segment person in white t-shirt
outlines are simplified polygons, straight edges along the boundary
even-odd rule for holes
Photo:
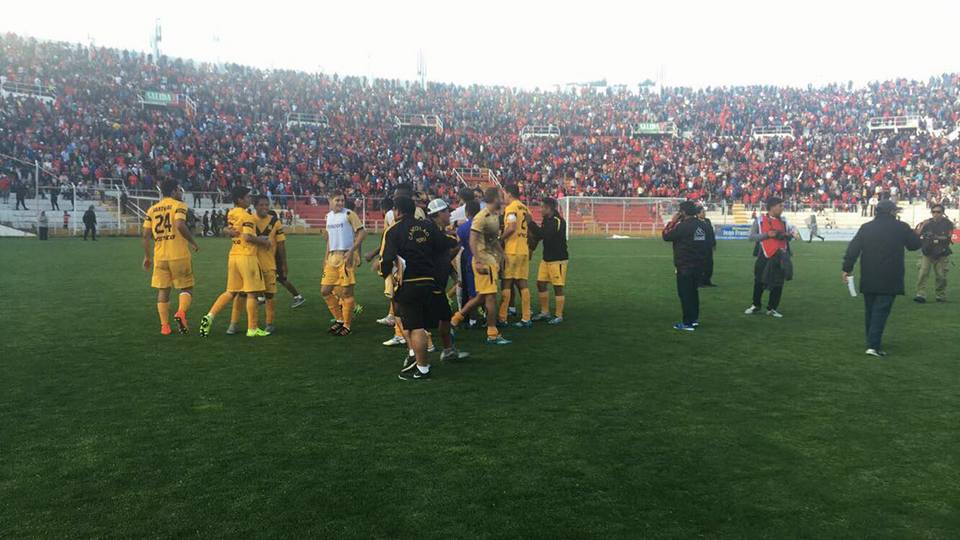
[[[335,321],[328,331],[334,336],[349,336],[355,303],[354,288],[356,281],[356,269],[360,262],[360,251],[366,232],[362,222],[355,212],[345,208],[345,197],[343,193],[337,192],[330,198],[331,208],[326,217],[325,235],[327,240],[327,247],[321,286],[321,293]]]

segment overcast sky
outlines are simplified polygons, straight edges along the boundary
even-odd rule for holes
[[[476,83],[548,88],[558,83],[598,80],[634,85],[647,78],[656,79],[662,65],[665,83],[672,86],[706,86],[762,83],[799,86],[854,80],[855,84],[899,77],[925,79],[932,75],[960,71],[960,0],[861,1],[831,0],[702,1],[666,0],[657,2],[594,0],[574,2],[509,0],[449,1],[346,0],[339,2],[171,0],[83,1],[48,0],[42,3],[10,2],[3,6],[0,30],[38,37],[148,51],[155,20],[159,17],[163,30],[162,53],[173,56],[334,73],[416,80],[418,51],[424,51],[428,80],[466,84]]]

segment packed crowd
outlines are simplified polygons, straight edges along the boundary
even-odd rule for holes
[[[180,180],[188,190],[217,191],[242,183],[270,195],[279,203],[342,188],[352,197],[380,195],[404,180],[450,200],[456,189],[455,168],[488,166],[503,180],[518,183],[526,197],[579,195],[692,197],[709,202],[743,202],[754,207],[773,194],[794,205],[858,210],[870,197],[881,192],[899,198],[943,201],[955,207],[960,196],[960,144],[931,133],[931,129],[953,130],[960,119],[960,74],[946,74],[924,82],[899,80],[871,84],[863,88],[841,85],[802,89],[767,87],[664,89],[660,92],[592,91],[566,92],[522,91],[502,87],[429,84],[426,90],[414,84],[228,65],[218,66],[162,57],[158,63],[142,53],[49,42],[8,34],[0,36],[0,75],[7,80],[56,88],[56,100],[48,104],[35,99],[0,98],[0,152],[29,161],[36,159],[63,181],[88,184],[117,178],[131,189],[150,188],[167,176]],[[914,132],[870,134],[866,128],[869,117],[920,114],[925,128]],[[187,94],[198,103],[195,115],[175,108],[141,107],[137,96],[148,90]],[[439,114],[444,123],[443,133],[422,129],[396,129],[393,115],[405,113]],[[678,137],[630,137],[630,125],[671,120],[678,126]],[[522,141],[518,133],[524,125],[558,125],[560,138]],[[753,140],[749,134],[757,126],[791,126],[796,138]],[[323,113],[329,126],[286,126],[288,112]]]

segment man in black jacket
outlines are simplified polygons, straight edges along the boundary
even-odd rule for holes
[[[92,240],[96,242],[96,228],[97,220],[93,205],[90,205],[87,211],[83,214],[82,219],[85,226],[83,240],[87,241],[88,234],[92,233]]]
[[[673,255],[676,272],[676,286],[682,309],[682,321],[674,325],[674,329],[682,331],[694,331],[699,324],[699,294],[698,289],[703,272],[707,240],[706,225],[697,216],[701,208],[693,201],[686,201],[680,204],[680,210],[665,227],[662,233],[663,240],[673,243]]]
[[[555,325],[562,323],[565,304],[565,285],[569,257],[566,236],[566,222],[559,213],[557,199],[548,197],[543,199],[541,208],[542,224],[538,226],[528,214],[531,244],[531,252],[535,250],[537,244],[541,239],[543,243],[543,255],[538,270],[537,284],[540,309],[540,313],[533,317],[532,321],[548,321],[548,324]],[[554,317],[550,316],[548,285],[553,285],[556,308]]]
[[[924,221],[917,226],[915,230],[920,235],[922,255],[914,300],[918,303],[926,303],[927,280],[932,270],[935,276],[935,293],[937,302],[946,302],[947,275],[951,250],[952,236],[954,225],[945,215],[945,208],[943,204],[936,204],[931,207],[932,218]]]
[[[876,205],[874,219],[862,226],[848,246],[843,263],[843,281],[848,281],[859,256],[861,264],[861,291],[864,297],[865,308],[866,355],[882,357],[887,354],[882,348],[882,334],[896,296],[904,294],[904,249],[915,251],[921,247],[920,238],[909,226],[896,218],[898,207],[893,201],[885,200]]]
[[[456,243],[444,235],[432,221],[415,219],[416,205],[410,197],[397,197],[394,210],[397,221],[385,231],[380,250],[380,275],[385,279],[392,274],[398,286],[393,295],[397,313],[403,322],[404,330],[409,333],[408,345],[414,352],[416,361],[405,365],[399,376],[402,380],[425,380],[430,378],[430,366],[427,356],[427,338],[426,329],[438,328],[440,320],[449,316],[449,305],[444,313],[441,304],[444,294],[436,282],[437,269],[436,262],[439,256],[455,247]]]

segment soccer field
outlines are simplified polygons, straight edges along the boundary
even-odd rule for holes
[[[669,245],[656,240],[573,239],[564,324],[504,331],[514,345],[488,348],[482,331],[460,331],[457,344],[474,355],[462,363],[439,365],[428,383],[403,382],[396,377],[404,351],[381,346],[392,331],[374,323],[386,311],[381,282],[365,264],[359,272],[358,299],[366,307],[350,337],[326,336],[329,315],[319,295],[322,239],[300,236],[289,239],[291,279],[307,296],[307,305],[290,311],[287,291],[280,291],[276,335],[258,340],[224,335],[229,313],[218,316],[211,336],[161,336],[148,274],[139,269],[142,254],[138,239],[0,240],[3,345],[0,363],[0,537],[289,536],[329,538],[448,538],[829,537],[957,538],[960,533],[960,306],[955,286],[951,303],[919,305],[899,298],[884,339],[891,356],[881,360],[863,355],[862,300],[850,298],[839,277],[843,243],[795,245],[796,279],[785,287],[782,320],[744,314],[752,288],[751,244],[720,242],[715,280],[721,287],[702,291],[702,329],[680,334],[670,327],[679,317]],[[205,239],[193,260],[198,283],[190,317],[193,329],[225,284],[227,240]],[[916,254],[909,254],[907,289],[916,276]]]

